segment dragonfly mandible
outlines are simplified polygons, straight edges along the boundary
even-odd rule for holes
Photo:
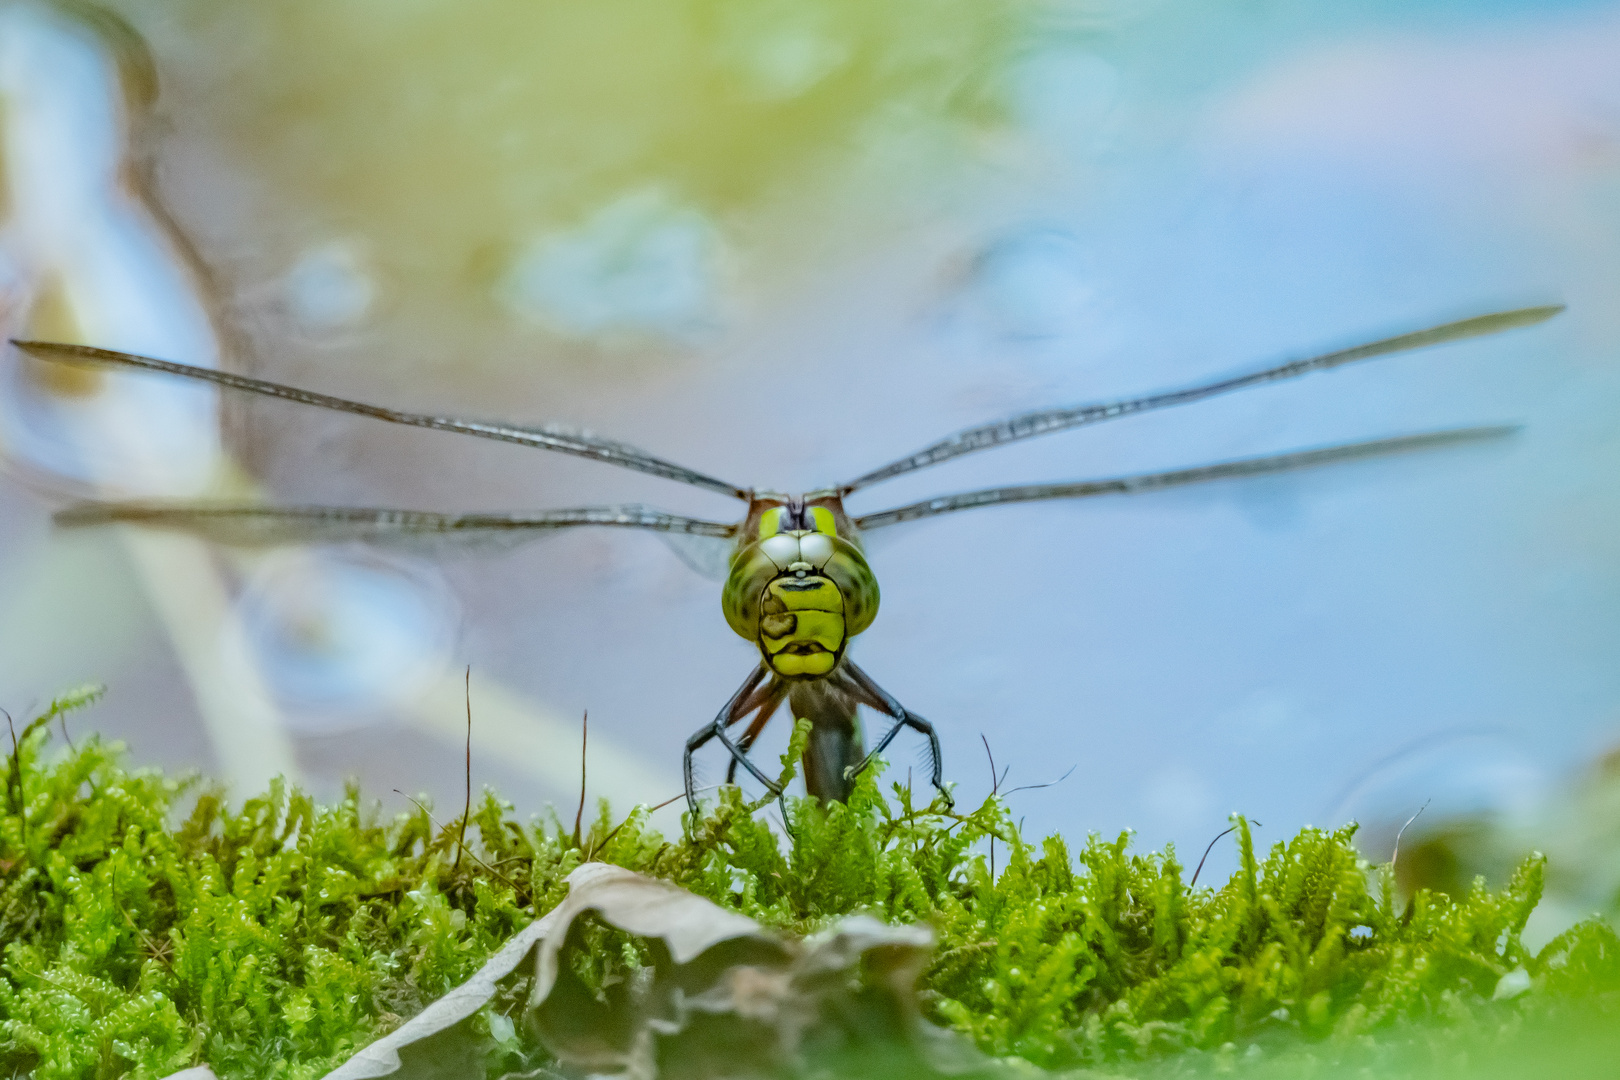
[[[930,723],[902,705],[849,657],[850,642],[872,624],[879,606],[879,584],[863,553],[862,534],[951,512],[1028,501],[1142,493],[1227,478],[1254,476],[1503,436],[1517,429],[1511,425],[1453,428],[1157,472],[1060,483],[1023,484],[958,493],[851,517],[843,499],[874,484],[967,454],[1037,436],[1191,402],[1372,358],[1535,324],[1564,310],[1559,304],[1480,315],[1203,384],[1122,400],[1035,411],[965,430],[839,485],[795,495],[736,485],[611,440],[554,427],[476,421],[391,409],[237,374],[80,345],[18,340],[14,345],[40,360],[153,372],[199,380],[230,389],[411,426],[459,433],[582,457],[734,497],[748,508],[739,522],[705,520],[628,504],[528,512],[447,514],[403,509],[143,501],[81,503],[58,512],[55,520],[64,527],[127,523],[182,531],[220,543],[247,546],[356,540],[381,544],[410,538],[521,539],[584,526],[637,529],[679,536],[715,538],[732,546],[721,605],[730,628],[759,648],[759,660],[723,708],[688,739],[682,763],[687,801],[696,812],[694,753],[715,740],[730,754],[726,780],[734,783],[739,765],[776,796],[781,787],[749,758],[749,751],[781,704],[812,725],[802,769],[807,792],[821,800],[846,801],[856,778],[907,727],[926,739],[931,782],[949,804],[939,737]],[[891,720],[888,730],[866,751],[857,715],[862,705]]]

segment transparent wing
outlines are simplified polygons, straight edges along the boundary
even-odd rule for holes
[[[1519,430],[1515,425],[1446,430],[1233,461],[1179,470],[1088,481],[993,488],[936,498],[855,518],[855,524],[862,532],[960,510],[1035,500],[1074,498],[1116,494],[1134,494],[1229,478],[1255,476],[1323,465],[1337,462],[1501,437]]]
[[[245,547],[359,541],[386,546],[509,546],[569,528],[585,526],[628,528],[695,537],[731,537],[737,526],[665,513],[638,505],[606,506],[527,513],[444,514],[410,510],[316,506],[280,507],[194,503],[121,502],[77,504],[56,514],[56,523],[69,527],[125,523],[189,533],[225,545]]]
[[[731,559],[736,551],[736,542],[732,536],[720,537],[712,535],[687,532],[663,531],[657,535],[670,548],[681,562],[700,576],[715,582],[725,582],[728,577]]]
[[[1141,412],[1191,402],[1261,384],[1328,369],[1361,360],[1540,323],[1564,310],[1564,305],[1549,305],[1494,313],[1450,323],[1205,384],[1133,399],[1026,413],[1001,422],[969,429],[842,485],[844,495],[874,483],[935,464],[960,455],[1027,438]]]
[[[477,421],[408,412],[345,399],[233,373],[80,345],[32,341],[13,341],[18,348],[39,359],[63,363],[96,365],[163,373],[204,381],[228,388],[404,425],[455,432],[583,457],[669,479],[746,500],[749,496],[745,489],[645,453],[624,444],[560,428]]]

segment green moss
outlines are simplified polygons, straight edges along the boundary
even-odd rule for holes
[[[1620,942],[1605,923],[1586,922],[1534,956],[1518,937],[1541,892],[1542,860],[1532,855],[1500,893],[1477,883],[1460,901],[1427,891],[1398,902],[1388,867],[1369,868],[1352,847],[1353,829],[1305,831],[1261,857],[1239,818],[1240,870],[1222,886],[1188,889],[1174,852],[1132,854],[1127,839],[1089,838],[1073,857],[1061,838],[1027,843],[995,797],[960,817],[865,775],[847,807],[787,800],[794,841],[786,851],[737,790],[725,788],[689,837],[667,840],[649,829],[644,808],[617,822],[606,808],[579,842],[555,821],[521,824],[487,792],[467,823],[468,852],[458,851],[459,821],[438,827],[425,809],[384,819],[353,790],[331,807],[278,785],[234,809],[207,785],[124,768],[119,747],[91,738],[47,756],[51,720],[92,695],[68,696],[26,727],[5,767],[5,811],[0,827],[0,1073],[29,1073],[43,1080],[155,1076],[205,1061],[223,1078],[315,1077],[470,975],[504,939],[562,899],[565,875],[591,857],[666,878],[771,925],[803,933],[852,910],[934,925],[940,945],[921,986],[931,1018],[967,1034],[984,1050],[1051,1068],[1087,1066],[1144,1075],[1364,1061],[1444,1062],[1462,1045],[1538,1022],[1612,1013],[1620,993]],[[598,926],[587,981],[602,987],[641,962],[634,942]],[[489,1027],[492,1071],[529,1064],[496,1005]],[[1492,1001],[1502,976],[1524,968],[1534,988],[1512,1000]],[[994,875],[984,847],[994,837],[1000,859]]]

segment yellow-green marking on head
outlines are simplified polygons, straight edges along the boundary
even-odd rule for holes
[[[746,534],[732,565],[721,599],[728,623],[737,634],[757,644],[765,661],[776,674],[791,679],[816,679],[834,671],[849,639],[865,630],[874,620],[880,600],[877,581],[856,543],[838,533],[839,508],[788,500],[785,505],[771,505],[750,514],[750,521],[758,523],[751,538]]]

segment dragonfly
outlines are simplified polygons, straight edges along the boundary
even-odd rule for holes
[[[684,794],[693,813],[699,812],[693,755],[715,740],[730,754],[725,781],[734,784],[739,766],[777,797],[783,788],[752,761],[748,753],[784,701],[795,718],[811,721],[801,769],[807,794],[824,801],[848,801],[856,778],[907,728],[925,740],[929,780],[949,808],[939,736],[931,723],[899,702],[850,658],[850,643],[873,624],[881,592],[864,552],[864,534],[959,511],[1034,501],[1141,494],[1194,484],[1277,473],[1501,437],[1518,429],[1501,425],[1450,428],[1147,473],[1065,482],[1020,484],[955,493],[852,517],[845,499],[873,485],[969,454],[1035,437],[1210,398],[1375,358],[1540,323],[1564,310],[1561,304],[1493,312],[1203,383],[1131,398],[1033,411],[967,429],[837,485],[795,494],[741,486],[608,439],[558,426],[478,421],[398,410],[234,373],[75,344],[15,340],[16,347],[41,361],[156,373],[206,382],[222,388],[413,427],[451,432],[580,457],[733,497],[746,508],[739,521],[716,521],[669,513],[640,504],[603,505],[532,512],[450,513],[390,508],[138,500],[86,502],[60,510],[54,520],[66,527],[130,524],[185,532],[225,545],[258,546],[300,543],[521,540],[581,527],[632,529],[729,545],[720,605],[729,628],[758,648],[759,659],[716,715],[688,738],[683,757]],[[889,719],[889,728],[867,751],[857,713],[863,706]]]

